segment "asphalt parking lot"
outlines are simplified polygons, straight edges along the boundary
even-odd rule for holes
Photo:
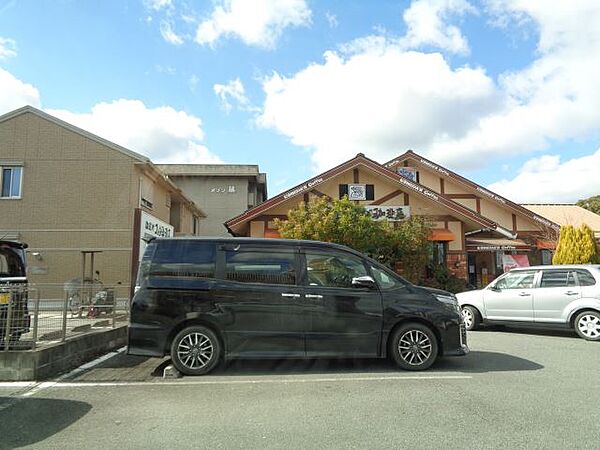
[[[469,332],[471,352],[467,357],[441,359],[431,370],[416,373],[400,371],[386,361],[377,360],[236,361],[223,365],[209,376],[162,379],[162,370],[169,361],[128,356],[122,353],[111,354],[92,367],[80,370],[58,380],[37,384],[0,384],[0,448],[307,448],[600,448],[600,343],[585,342],[569,332],[538,332],[512,329]]]

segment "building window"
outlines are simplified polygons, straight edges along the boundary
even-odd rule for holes
[[[0,198],[21,198],[22,182],[22,166],[0,166],[0,185],[1,187]]]
[[[543,249],[542,251],[541,249],[541,255],[542,265],[551,265],[552,263],[552,253],[551,251],[547,249]]]
[[[430,262],[433,267],[438,266],[446,266],[447,243],[443,241],[436,241],[432,242],[430,258]]]
[[[193,216],[193,234],[196,235],[199,233],[199,220],[197,216]]]

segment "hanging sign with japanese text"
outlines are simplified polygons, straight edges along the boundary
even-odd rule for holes
[[[369,214],[374,220],[378,220],[399,221],[404,220],[410,217],[410,206],[365,206],[365,208]]]

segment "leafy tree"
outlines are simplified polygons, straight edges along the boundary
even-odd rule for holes
[[[595,195],[597,196],[593,196],[586,199],[579,200],[576,204],[596,214],[600,214],[600,195]]]
[[[552,261],[554,265],[561,264],[581,264],[594,263],[600,261],[600,253],[595,242],[594,234],[588,225],[584,224],[576,230],[571,224],[561,227],[560,235],[558,245]]]
[[[410,218],[395,225],[386,221],[374,221],[362,206],[356,204],[345,197],[339,200],[323,198],[313,200],[308,203],[301,202],[297,207],[289,211],[287,220],[276,220],[276,225],[282,237],[292,239],[306,239],[337,243],[348,246],[372,257],[393,268],[398,262],[402,267],[404,276],[414,282],[420,282],[428,259],[430,244],[428,238],[431,228],[430,224],[423,218]]]
[[[373,221],[362,206],[354,204],[346,198],[330,201],[324,197],[306,203],[302,202],[295,208],[289,211],[287,220],[276,220],[276,225],[282,237],[290,239],[305,239],[336,243],[348,246],[358,251],[372,255],[376,254],[386,240],[386,227],[383,222]]]

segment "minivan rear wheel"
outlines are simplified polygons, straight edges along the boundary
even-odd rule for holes
[[[177,334],[174,339],[171,346],[171,356],[174,366],[182,373],[186,375],[202,375],[207,373],[214,369],[219,361],[221,353],[221,344],[215,333],[209,328],[202,326],[193,326],[184,329]]]
[[[438,345],[436,337],[432,330],[428,327],[419,323],[409,323],[401,326],[394,332],[391,342],[390,354],[395,362],[401,369],[415,371],[424,370],[430,367],[436,360],[438,353]]]
[[[592,341],[600,341],[600,313],[593,311],[585,311],[579,314],[578,314],[574,322],[574,328],[577,334],[584,339]]]

